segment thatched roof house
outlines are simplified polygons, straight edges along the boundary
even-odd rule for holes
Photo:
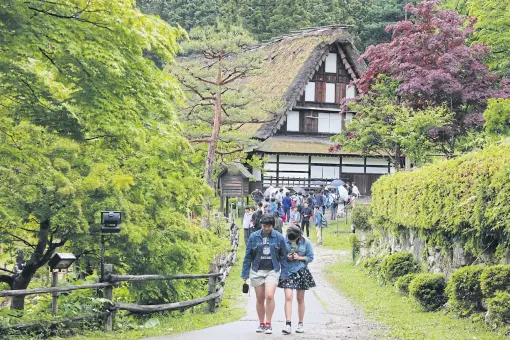
[[[278,130],[285,121],[286,117],[286,112],[292,108],[304,93],[307,85],[324,62],[331,51],[337,52],[347,72],[344,76],[345,83],[349,83],[351,79],[357,79],[366,70],[366,65],[359,61],[360,54],[354,46],[351,35],[347,32],[347,27],[342,25],[332,25],[323,27],[306,29],[283,36],[253,48],[253,50],[261,51],[264,57],[264,62],[260,74],[249,79],[250,86],[256,84],[257,90],[263,93],[265,100],[279,101],[284,103],[277,113],[279,117],[277,124],[269,123],[252,127],[255,132],[254,137],[260,139],[266,139]]]

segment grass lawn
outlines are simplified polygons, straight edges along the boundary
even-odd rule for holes
[[[344,258],[341,262],[328,267],[326,271],[326,276],[329,281],[334,284],[335,288],[363,309],[367,317],[372,318],[387,326],[391,330],[389,336],[401,339],[418,340],[422,339],[433,340],[464,340],[468,339],[487,340],[509,339],[488,330],[480,323],[475,323],[468,319],[459,319],[441,312],[423,312],[409,297],[404,297],[394,290],[393,286],[382,286],[373,278],[354,266],[350,258]],[[339,226],[340,233],[336,235],[336,228],[334,224],[324,232],[324,246],[330,248],[350,251],[349,237],[350,229],[349,225],[343,222]]]

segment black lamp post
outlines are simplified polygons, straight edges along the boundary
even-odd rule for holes
[[[58,273],[62,270],[66,270],[75,262],[76,258],[72,253],[55,253],[51,258],[48,263],[52,272],[52,287],[56,287],[58,282]],[[57,315],[58,311],[58,293],[52,293],[52,311],[53,315]]]
[[[122,213],[119,211],[102,211],[101,214],[101,255],[100,282],[104,282],[104,267],[105,245],[105,240],[104,238],[105,234],[119,233],[121,228],[120,224],[122,219]]]

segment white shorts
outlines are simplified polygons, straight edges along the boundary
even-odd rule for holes
[[[279,272],[275,272],[274,270],[260,270],[256,272],[252,270],[250,272],[250,283],[252,287],[258,287],[266,283],[270,284],[274,284],[277,285],[279,281],[280,274],[280,270]]]

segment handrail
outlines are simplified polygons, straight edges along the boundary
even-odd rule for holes
[[[161,280],[168,280],[191,279],[195,279],[215,277],[222,275],[218,273],[208,273],[206,274],[186,274],[164,275],[110,275],[106,278],[108,282],[131,282],[140,281]]]
[[[77,290],[86,289],[94,289],[110,287],[119,285],[117,283],[103,282],[104,283],[82,284],[84,285],[68,286],[57,287],[45,288],[40,288],[20,290],[8,290],[0,291],[0,297],[17,296],[22,296],[38,294],[59,293]]]

